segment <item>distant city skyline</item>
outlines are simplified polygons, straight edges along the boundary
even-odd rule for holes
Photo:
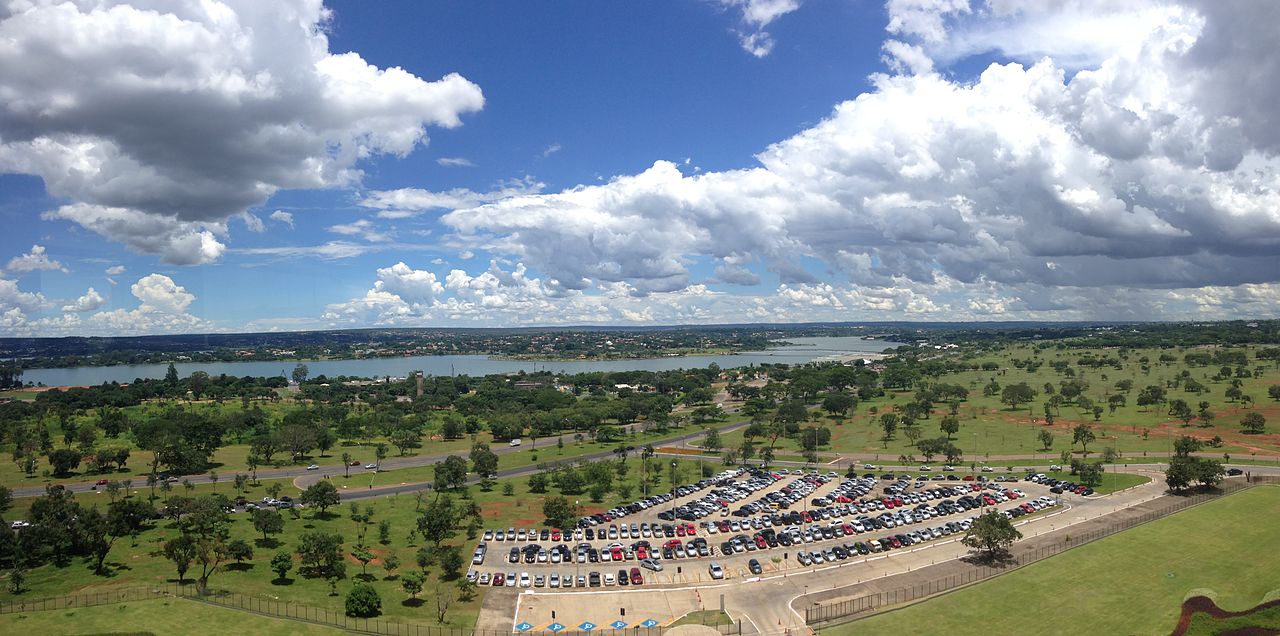
[[[187,333],[399,327],[623,326],[858,321],[1207,320],[1274,317],[1280,307],[1280,141],[1274,105],[1280,92],[1279,3],[1178,1],[1012,3],[978,0],[691,0],[634,4],[280,0],[155,3],[0,1],[0,271],[0,337]]]

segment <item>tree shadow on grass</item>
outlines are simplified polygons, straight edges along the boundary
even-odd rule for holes
[[[247,572],[252,570],[255,568],[255,564],[251,563],[230,563],[225,566],[226,570],[230,571]]]
[[[995,552],[983,552],[971,553],[959,559],[963,562],[973,565],[998,568],[1003,568],[1012,567],[1018,565],[1018,560],[1008,551],[1003,550]]]
[[[424,605],[424,599],[418,598],[410,598],[402,601],[401,605],[408,608],[418,608]]]
[[[294,584],[294,579],[286,578],[276,578],[271,580],[271,585],[282,586],[289,586]]]
[[[266,549],[273,549],[277,548],[281,545],[280,541],[274,538],[270,538],[268,539],[255,539],[255,546]]]

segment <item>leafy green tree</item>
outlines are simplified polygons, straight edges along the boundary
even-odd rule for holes
[[[341,497],[335,486],[326,478],[306,488],[301,495],[300,500],[306,506],[318,508],[320,515],[324,514],[328,508],[340,504]]]
[[[1077,443],[1081,444],[1084,451],[1087,455],[1087,445],[1096,439],[1096,435],[1093,431],[1092,427],[1087,424],[1082,423],[1072,429],[1073,437],[1073,445]]]
[[[166,542],[163,547],[163,552],[166,558],[172,562],[177,570],[179,583],[181,584],[195,556],[195,544],[193,539],[187,535],[182,534]]]
[[[319,578],[328,578],[335,575],[339,578],[345,575],[345,565],[343,561],[343,539],[340,535],[321,532],[306,532],[300,535],[296,551],[300,558],[301,569],[308,576]]]
[[[289,571],[293,569],[293,562],[292,555],[286,551],[280,551],[274,555],[271,561],[271,568],[277,575],[277,580],[285,580]]]
[[[1016,529],[1005,515],[993,510],[979,516],[972,524],[961,541],[963,545],[977,550],[980,557],[993,560],[998,556],[1006,552],[1013,542],[1022,538],[1022,534]]]
[[[454,545],[448,545],[439,547],[437,556],[437,560],[440,566],[442,577],[451,580],[458,577],[465,563],[463,556],[459,547]]]
[[[856,401],[852,396],[842,392],[829,393],[824,399],[822,403],[822,409],[834,416],[836,415],[843,416],[850,410],[856,406]]]
[[[403,590],[416,600],[418,594],[422,592],[424,579],[420,573],[414,572],[410,572],[401,577],[401,585]]]
[[[418,531],[424,539],[430,542],[438,548],[445,540],[455,536],[464,513],[451,497],[446,494],[438,497],[424,508],[417,522]]]
[[[1035,399],[1037,392],[1025,382],[1021,383],[1005,386],[1001,394],[1001,402],[1008,405],[1011,409],[1016,411],[1019,405],[1031,402]]]
[[[466,482],[467,462],[461,457],[454,455],[450,455],[444,461],[434,464],[434,488],[438,491],[460,488]]]
[[[270,542],[270,534],[277,534],[283,531],[284,527],[284,518],[276,509],[262,507],[254,510],[252,517],[252,522],[255,529],[263,534],[263,543]]]
[[[945,433],[948,440],[952,439],[959,429],[959,419],[954,416],[947,416],[942,418],[940,425],[941,431]]]
[[[899,416],[895,413],[885,413],[880,416],[880,424],[884,434],[883,439],[887,441],[893,439],[896,430],[899,422]]]
[[[64,477],[68,475],[78,467],[82,459],[82,454],[78,451],[67,448],[55,449],[46,456],[55,476]]]
[[[564,528],[572,527],[579,514],[577,506],[562,496],[544,497],[543,512],[548,524],[553,527]]]
[[[1046,451],[1052,448],[1054,440],[1054,434],[1050,431],[1046,429],[1041,429],[1038,433],[1038,438],[1041,444],[1041,448]]]
[[[227,555],[238,563],[254,558],[253,557],[253,550],[249,543],[241,539],[236,539],[227,544]]]
[[[345,599],[345,611],[348,616],[366,618],[376,616],[381,613],[381,599],[376,589],[370,584],[361,582],[354,585]]]
[[[499,461],[498,457],[490,448],[488,444],[478,442],[473,445],[470,454],[470,458],[473,464],[474,472],[482,476],[485,476],[496,473]]]
[[[1261,434],[1265,432],[1266,418],[1260,413],[1255,411],[1248,413],[1242,418],[1241,425],[1244,432],[1250,434]]]
[[[536,493],[538,494],[545,493],[548,485],[548,479],[545,473],[541,472],[537,472],[529,477],[528,484],[530,493]]]

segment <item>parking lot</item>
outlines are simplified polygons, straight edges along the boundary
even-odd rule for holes
[[[856,564],[897,551],[912,550],[962,534],[975,516],[994,508],[1013,518],[1048,513],[1059,506],[1060,496],[1049,492],[1050,486],[1021,478],[962,478],[953,474],[863,474],[852,478],[817,471],[732,471],[580,521],[577,529],[503,528],[486,530],[467,574],[483,586],[554,590],[610,588],[616,591],[800,572],[814,568]]]

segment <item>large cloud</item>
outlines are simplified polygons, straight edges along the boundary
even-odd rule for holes
[[[934,57],[962,33],[969,51],[998,50],[993,34],[1086,15],[1095,2],[1053,4],[1057,13],[1022,15],[1018,3],[894,2],[889,6],[901,47],[888,51],[900,74],[873,76],[874,90],[839,105],[820,123],[759,153],[757,167],[687,177],[675,164],[660,160],[641,174],[549,194],[528,194],[455,210],[441,218],[461,238],[481,242],[493,252],[510,254],[548,276],[550,284],[578,290],[621,282],[637,293],[681,290],[692,284],[691,265],[711,258],[721,282],[752,284],[750,264],[774,270],[789,290],[817,282],[801,259],[815,258],[859,288],[928,288],[943,279],[968,291],[983,308],[1016,307],[1009,299],[1043,296],[1055,288],[1076,299],[1088,288],[1175,289],[1267,284],[1280,280],[1280,173],[1273,146],[1274,110],[1261,107],[1280,74],[1254,78],[1265,86],[1245,88],[1238,104],[1226,83],[1208,79],[1218,69],[1272,68],[1280,53],[1271,43],[1272,8],[1260,2],[1234,5],[1237,12],[1256,12],[1256,28],[1232,30],[1227,43],[1218,10],[1149,3],[1099,4],[1129,27],[1129,40],[1109,39],[1106,46],[1065,37],[1041,43],[1039,61],[995,63],[971,81],[959,82],[932,70]],[[1228,24],[1250,21],[1233,13]]]
[[[485,101],[478,87],[455,73],[429,83],[399,68],[377,69],[354,53],[331,54],[323,29],[329,14],[319,0],[186,0],[164,3],[99,0],[0,0],[0,170],[41,176],[51,194],[72,203],[46,216],[75,222],[131,248],[179,264],[207,263],[222,255],[226,219],[264,201],[279,189],[345,186],[359,180],[358,160],[381,153],[404,155],[426,140],[425,126],[457,127],[462,114],[480,109]]]
[[[19,274],[35,271],[46,270],[55,270],[67,272],[67,268],[61,263],[49,257],[44,247],[40,245],[34,245],[29,253],[13,257],[8,263],[6,268],[8,272]]]

